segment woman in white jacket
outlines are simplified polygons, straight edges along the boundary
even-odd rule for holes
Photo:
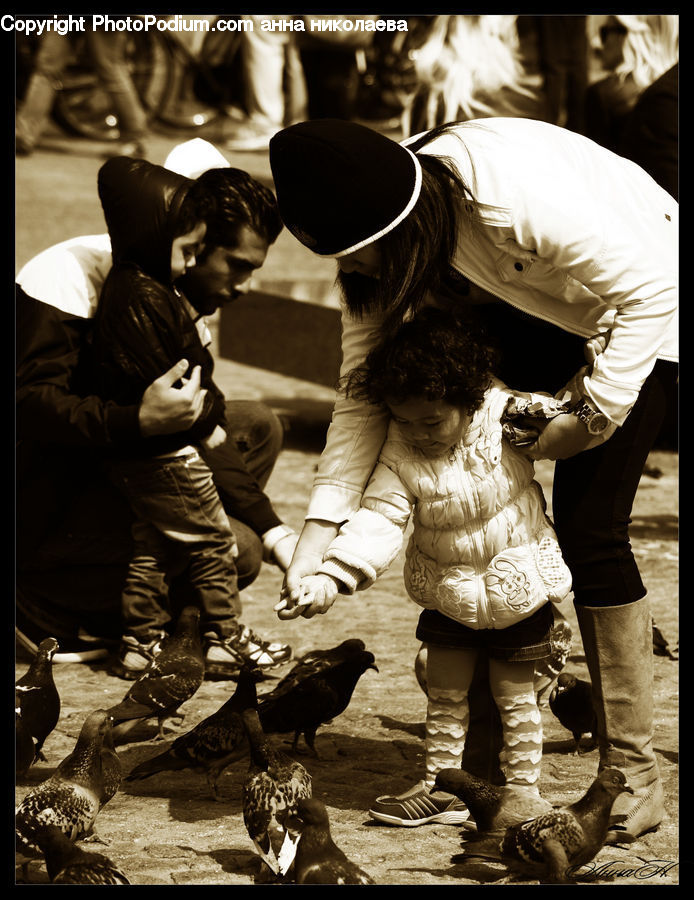
[[[577,134],[538,120],[492,118],[444,126],[400,144],[355,123],[324,119],[289,127],[270,141],[270,158],[281,215],[290,232],[317,254],[338,259],[345,304],[343,323],[343,372],[358,366],[380,335],[390,331],[437,293],[447,293],[455,304],[489,303],[479,308],[505,347],[501,377],[516,388],[557,391],[573,379],[574,411],[555,417],[527,452],[531,458],[557,459],[552,497],[555,528],[573,579],[574,600],[593,688],[598,723],[601,766],[609,762],[613,747],[624,754],[626,778],[636,793],[618,798],[613,812],[626,818],[611,830],[608,840],[632,839],[658,825],[664,814],[662,789],[652,742],[653,721],[651,617],[645,590],[628,538],[629,515],[640,477],[676,384],[676,342],[678,206],[641,168]],[[310,502],[305,525],[285,581],[289,603],[295,603],[301,576],[317,572],[327,546],[358,507],[386,434],[385,410],[343,398],[336,405]],[[601,331],[610,337],[603,352],[582,375],[584,340]],[[288,617],[301,612],[296,606],[280,614]]]
[[[393,824],[412,826],[437,822],[459,824],[466,815],[450,794],[430,793],[439,770],[461,766],[469,722],[468,696],[479,652],[487,653],[490,688],[502,722],[504,744],[498,759],[507,784],[538,791],[542,751],[542,724],[534,689],[535,661],[549,656],[553,615],[550,601],[561,602],[571,589],[571,576],[563,560],[531,461],[504,438],[513,426],[506,413],[509,401],[549,403],[553,398],[519,398],[493,375],[494,355],[462,315],[429,306],[371,351],[364,365],[346,378],[346,395],[386,406],[392,415],[386,440],[358,511],[346,522],[327,550],[318,573],[302,578],[302,605],[315,602],[323,612],[338,595],[368,588],[399,554],[410,518],[414,525],[407,549],[404,576],[409,597],[423,608],[415,635],[428,646],[427,665],[426,765],[424,779],[400,796],[378,798],[369,811],[373,818]]]

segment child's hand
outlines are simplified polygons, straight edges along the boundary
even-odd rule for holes
[[[333,604],[339,592],[339,586],[336,580],[328,575],[319,574],[306,576],[301,579],[299,590],[290,594],[284,588],[281,598],[274,608],[280,619],[293,619],[300,615],[306,618],[311,618],[317,614],[325,614]]]
[[[584,355],[586,360],[589,365],[593,364],[598,356],[602,354],[605,350],[609,341],[610,336],[610,332],[603,332],[592,336],[585,341],[584,348]]]
[[[224,443],[227,437],[227,433],[221,426],[217,425],[212,433],[206,437],[202,439],[202,443],[208,450],[212,450],[220,446]]]

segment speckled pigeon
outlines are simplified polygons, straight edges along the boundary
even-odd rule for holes
[[[274,874],[285,874],[291,862],[281,865],[278,857],[287,837],[286,823],[289,816],[296,811],[298,800],[312,797],[312,778],[302,764],[277,747],[262,729],[256,709],[246,709],[242,715],[250,746],[250,766],[242,787],[242,804],[244,823],[260,857]]]
[[[23,864],[42,855],[35,834],[37,826],[54,823],[73,841],[88,834],[99,812],[118,790],[122,776],[120,762],[113,746],[111,731],[111,718],[108,711],[99,709],[89,714],[84,723],[74,749],[59,765],[50,777],[29,791],[16,809],[16,846],[18,862]]]
[[[126,885],[131,883],[125,874],[104,854],[86,850],[71,841],[57,825],[48,825],[42,827],[36,835],[44,855],[47,873],[51,882],[57,884]]]
[[[162,642],[160,652],[150,662],[142,674],[130,687],[122,701],[108,709],[114,720],[114,736],[120,740],[141,721],[153,717],[157,718],[159,726],[158,739],[164,739],[163,724],[168,717],[184,718],[178,711],[179,706],[192,697],[204,682],[205,667],[199,626],[200,612],[196,606],[184,607],[177,623],[175,631]]]
[[[581,868],[596,856],[605,843],[611,819],[610,812],[616,797],[624,791],[634,793],[627,784],[622,770],[607,767],[602,770],[581,799],[567,807],[558,808],[506,829],[488,832],[465,832],[462,841],[465,857],[479,857],[503,861],[510,870],[537,877],[547,883],[570,883],[581,874]]]

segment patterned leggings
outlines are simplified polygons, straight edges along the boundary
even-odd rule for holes
[[[478,653],[473,650],[429,644],[427,663],[428,702],[426,724],[426,785],[432,787],[437,773],[444,768],[460,768],[469,722],[468,695]],[[503,733],[503,749],[500,754],[500,765],[507,783],[537,790],[542,754],[542,725],[533,687],[535,661],[511,662],[489,658],[489,675],[491,690],[501,718]]]

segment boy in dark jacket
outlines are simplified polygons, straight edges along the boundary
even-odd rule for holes
[[[242,661],[248,648],[235,610],[239,607],[234,537],[208,467],[197,448],[213,449],[224,441],[224,398],[212,380],[213,360],[204,343],[209,342],[204,321],[173,282],[194,264],[205,234],[210,201],[202,185],[142,160],[116,157],[101,167],[98,180],[99,193],[111,240],[114,265],[103,287],[95,320],[93,350],[100,374],[100,395],[122,406],[135,403],[152,381],[184,357],[192,368],[200,367],[202,387],[206,390],[203,411],[191,428],[182,432],[153,436],[113,453],[107,465],[112,478],[128,500],[135,516],[133,535],[135,547],[122,596],[122,608],[125,626],[115,674],[135,678],[155,653],[171,615],[165,604],[167,580],[181,563],[187,564],[189,580],[202,611],[208,675],[225,675]]]

